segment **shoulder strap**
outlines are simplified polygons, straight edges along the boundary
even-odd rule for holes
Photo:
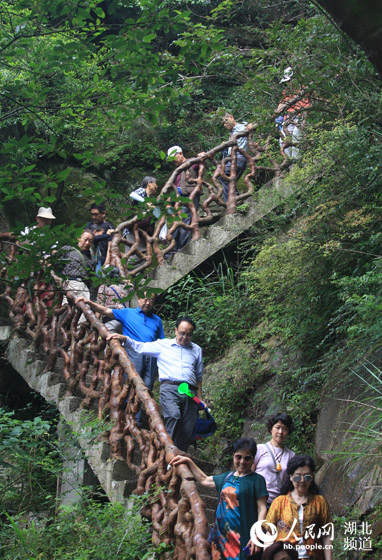
[[[267,442],[265,445],[269,452],[273,460],[275,468],[276,473],[276,477],[278,488],[279,494],[281,491],[281,478],[280,473],[277,469],[276,461],[273,450],[272,449]]]
[[[111,286],[110,285],[111,290],[115,293],[119,300],[121,300],[122,299],[119,293]],[[126,309],[126,305],[125,302],[122,302],[122,304]]]
[[[88,271],[89,269],[89,268],[86,264],[84,257],[81,251],[75,247],[72,247],[76,250],[80,257],[82,261],[85,271]]]

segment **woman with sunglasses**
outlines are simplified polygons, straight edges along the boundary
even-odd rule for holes
[[[281,495],[274,500],[266,517],[266,521],[276,526],[277,532],[276,541],[287,540],[297,548],[299,559],[332,560],[332,543],[331,538],[333,530],[333,526],[328,504],[325,498],[320,494],[314,479],[315,465],[313,459],[306,455],[297,455],[288,462],[287,471],[289,478],[281,491]]]
[[[226,472],[220,475],[208,476],[193,462],[191,458],[177,455],[170,463],[173,467],[182,464],[187,464],[196,480],[203,486],[217,489],[219,496],[214,525],[210,533],[211,547],[211,560],[243,560],[255,552],[255,546],[250,539],[250,530],[255,521],[265,519],[267,509],[266,504],[268,495],[264,478],[251,470],[257,447],[256,442],[250,438],[242,438],[235,441],[233,445],[233,462],[234,470]]]

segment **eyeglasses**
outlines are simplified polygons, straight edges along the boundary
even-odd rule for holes
[[[237,462],[238,461],[244,460],[246,462],[253,461],[253,456],[249,455],[245,456],[243,456],[240,454],[234,454],[234,458]]]
[[[296,474],[296,475],[292,477],[292,480],[297,483],[302,481],[303,480],[307,483],[311,482],[313,480],[313,476],[309,474],[302,475],[298,474]]]

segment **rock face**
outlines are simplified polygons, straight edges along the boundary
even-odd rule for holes
[[[353,402],[372,398],[376,394],[355,376],[345,383],[344,370],[334,373],[330,385],[325,385],[322,390],[322,395],[317,395],[318,407],[320,411],[315,430],[315,458],[318,469],[316,478],[321,490],[329,502],[333,513],[342,514],[350,507],[357,506],[357,510],[362,514],[369,512],[382,498],[375,486],[381,486],[382,474],[381,470],[370,452],[372,445],[366,441],[358,438],[352,440],[348,429],[356,431],[367,425],[369,408],[361,403],[359,404]],[[290,364],[299,364],[299,357],[289,352],[277,337],[271,337],[264,348],[242,341],[228,348],[221,359],[207,365],[204,385],[208,394],[209,386],[214,386],[214,395],[227,391],[232,385],[235,396],[245,393],[242,415],[243,420],[242,437],[251,437],[260,443],[270,439],[265,425],[265,419],[276,412],[273,395],[279,390],[278,377],[287,359]],[[341,454],[352,449],[363,455],[358,461],[340,460]],[[221,453],[226,453],[232,441],[223,437],[221,443]],[[232,402],[233,396],[228,395],[228,402]],[[215,403],[221,408],[225,403]]]
[[[374,411],[374,404],[372,399],[376,397],[376,392],[354,375],[354,381],[345,383],[340,373],[334,376],[331,386],[327,388],[322,398],[315,436],[317,457],[323,463],[318,473],[317,478],[320,487],[329,500],[334,513],[343,513],[345,506],[352,506],[356,505],[361,515],[367,512],[380,502],[382,497],[379,488],[381,484],[382,474],[378,457],[377,441],[365,436],[369,422]],[[349,452],[359,453],[361,458],[349,460]],[[376,440],[380,429],[380,419],[375,431]]]

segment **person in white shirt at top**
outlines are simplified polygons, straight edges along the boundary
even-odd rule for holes
[[[51,225],[52,220],[56,219],[52,212],[51,208],[40,207],[36,216],[37,225],[31,227],[27,226],[20,234],[25,236],[29,234],[33,230]]]
[[[26,237],[35,232],[39,235],[32,236],[34,240],[30,239],[20,239],[19,242],[23,245],[27,243],[34,245],[38,242],[38,238],[43,244],[44,240],[45,234],[49,233],[48,231],[52,221],[56,219],[52,212],[51,208],[40,207],[36,216],[36,220],[37,224],[33,226],[26,226],[24,230],[20,232],[21,237]],[[50,246],[51,252],[48,252],[44,250],[41,251],[42,258],[46,259],[57,250],[58,244],[59,243],[55,242]]]
[[[169,339],[159,339],[153,342],[139,342],[127,336],[116,333],[108,335],[108,340],[116,339],[124,342],[126,347],[132,349],[137,353],[157,358],[157,364],[159,373],[160,391],[160,402],[167,432],[173,440],[175,445],[182,451],[187,451],[197,419],[199,405],[187,395],[178,393],[178,386],[185,382],[201,401],[202,395],[202,379],[203,371],[202,348],[191,341],[195,328],[195,323],[190,317],[184,316],[177,320],[175,330],[175,338]]]
[[[253,469],[256,473],[260,474],[265,478],[268,492],[268,508],[276,497],[280,495],[281,488],[287,478],[287,467],[289,460],[296,455],[293,451],[283,445],[288,436],[293,432],[294,426],[292,418],[286,413],[278,412],[270,417],[267,421],[266,425],[271,435],[271,440],[265,444],[258,444]]]

